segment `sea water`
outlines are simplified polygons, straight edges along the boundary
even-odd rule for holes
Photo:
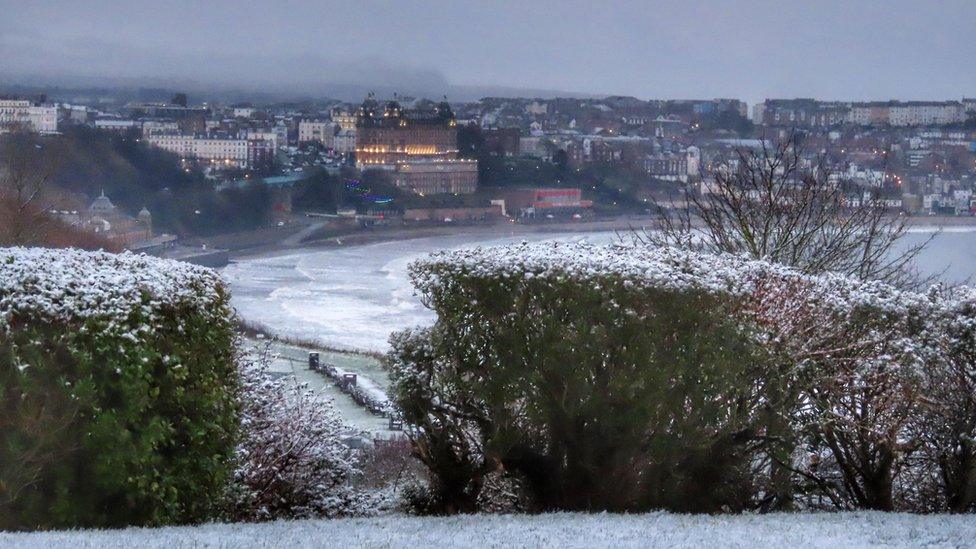
[[[335,248],[308,248],[240,260],[224,268],[223,274],[231,287],[233,304],[244,319],[262,325],[274,334],[307,340],[338,349],[385,352],[391,332],[409,327],[427,325],[433,322],[433,314],[421,304],[409,281],[407,265],[434,250],[496,245],[524,241],[584,239],[597,244],[615,241],[619,236],[613,232],[559,233],[501,236],[482,236],[475,234],[430,237]],[[976,229],[966,227],[942,229],[919,258],[915,266],[924,274],[939,274],[947,282],[962,283],[976,274]],[[907,246],[931,237],[933,229],[919,228],[906,235],[900,245]]]

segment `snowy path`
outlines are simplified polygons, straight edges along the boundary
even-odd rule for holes
[[[269,366],[270,372],[293,376],[297,382],[307,383],[309,387],[324,394],[333,400],[345,424],[355,429],[366,432],[374,436],[386,438],[400,432],[390,432],[388,419],[370,413],[337,388],[325,375],[309,370],[307,366],[308,349],[274,341],[271,351],[275,358]],[[360,386],[369,387],[377,394],[385,398],[387,378],[378,360],[369,356],[325,351],[319,351],[322,363],[332,363],[340,370],[357,374]],[[250,340],[249,346],[264,344],[255,340]]]
[[[314,233],[326,225],[326,222],[315,222],[298,232],[282,240],[281,244],[284,246],[291,247],[300,246],[304,240],[306,238]]]
[[[686,547],[698,549],[706,547],[920,547],[970,547],[976,544],[976,517],[969,515],[915,515],[862,512],[861,513],[721,516],[652,514],[638,515],[577,514],[429,517],[390,516],[375,518],[218,525],[110,531],[0,534],[0,546],[39,547],[402,547]]]

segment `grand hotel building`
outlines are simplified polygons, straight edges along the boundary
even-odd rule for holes
[[[361,169],[382,169],[391,171],[391,178],[396,185],[422,195],[446,193],[463,194],[475,192],[477,185],[477,161],[458,158],[457,125],[449,103],[443,102],[428,110],[405,110],[395,101],[389,102],[383,109],[371,95],[362,103],[357,116],[356,162]]]

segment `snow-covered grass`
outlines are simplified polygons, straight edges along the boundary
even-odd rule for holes
[[[963,547],[976,545],[976,515],[919,515],[860,512],[831,514],[792,514],[717,516],[656,513],[637,515],[575,514],[427,517],[391,516],[363,519],[284,521],[259,524],[217,524],[194,527],[4,534],[0,532],[0,545],[27,547],[356,547],[693,547],[856,547],[877,546],[900,547]]]

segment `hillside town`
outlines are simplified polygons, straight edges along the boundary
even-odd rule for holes
[[[742,149],[760,149],[792,135],[801,144],[804,167],[828,170],[830,181],[846,185],[852,202],[877,197],[893,212],[913,216],[972,216],[976,210],[976,100],[854,102],[770,98],[751,107],[739,99],[647,100],[626,96],[544,99],[487,97],[472,103],[399,96],[382,99],[370,94],[359,104],[328,100],[281,104],[190,102],[186,94],[176,93],[167,101],[119,102],[110,97],[87,97],[62,93],[65,97],[9,96],[0,100],[0,127],[52,135],[79,126],[127,137],[172,154],[186,173],[201,173],[218,189],[260,180],[275,191],[273,224],[308,209],[294,200],[290,188],[322,170],[355,185],[362,173],[379,172],[395,193],[361,192],[359,205],[338,203],[323,215],[358,214],[356,222],[386,225],[405,222],[445,223],[504,218],[525,222],[650,212],[682,190],[709,193],[707,175],[718,168],[736,169]],[[155,237],[144,220],[145,238],[134,238],[128,222],[109,224],[104,217],[67,212],[93,229],[141,246]],[[134,220],[152,215],[144,210],[121,213]]]

